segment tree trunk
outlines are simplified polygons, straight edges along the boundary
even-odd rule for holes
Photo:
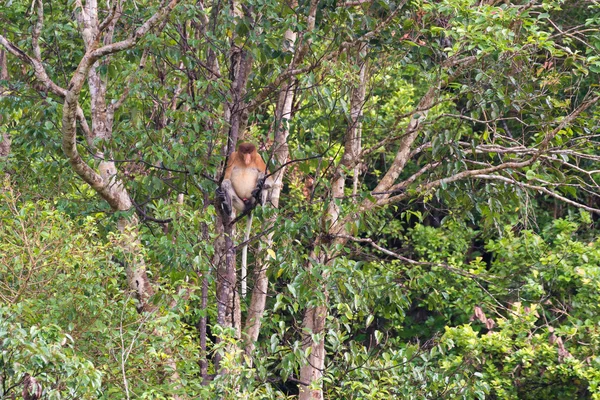
[[[346,235],[345,224],[340,223],[340,208],[335,200],[344,198],[345,178],[341,171],[345,169],[354,169],[355,173],[353,180],[353,194],[358,186],[358,173],[356,169],[360,155],[361,142],[361,125],[362,111],[364,106],[367,80],[366,45],[362,44],[358,46],[356,62],[360,70],[358,84],[351,92],[350,119],[344,141],[344,152],[341,163],[336,170],[332,184],[331,191],[332,198],[329,203],[327,214],[325,218],[328,229],[316,242],[315,247],[325,242],[327,236]],[[318,388],[312,389],[306,386],[300,386],[299,400],[323,400],[322,380],[325,358],[325,324],[328,310],[327,305],[329,296],[326,282],[329,275],[324,275],[321,280],[324,303],[307,309],[304,316],[302,327],[302,345],[305,354],[309,354],[305,363],[300,369],[300,382]],[[333,254],[327,256],[323,250],[320,256],[311,255],[311,259],[317,259],[320,263],[324,264],[335,258]],[[343,244],[343,239],[335,238],[333,244]],[[306,267],[311,268],[310,262]],[[317,334],[318,340],[314,341]]]
[[[300,381],[309,385],[316,382],[320,383],[316,389],[310,389],[304,386],[300,386],[299,400],[323,400],[322,380],[324,368],[325,356],[324,339],[325,327],[325,323],[327,315],[327,305],[320,305],[306,310],[302,325],[303,335],[303,351],[311,347],[312,350],[307,359],[305,364],[301,367],[300,374]],[[316,342],[313,340],[312,335],[320,335],[320,339]],[[328,294],[326,288],[324,291],[326,304],[328,299]]]
[[[256,262],[254,273],[254,284],[250,304],[248,308],[245,330],[245,352],[250,360],[255,347],[255,343],[259,335],[261,324],[261,319],[265,310],[268,287],[267,271],[270,263],[264,258]],[[294,91],[293,87],[294,83],[292,79],[281,91],[276,112],[275,129],[275,157],[279,165],[283,165],[289,158],[289,149],[287,143],[287,139],[289,135],[289,122],[291,115]],[[274,208],[278,208],[281,190],[283,186],[283,178],[286,170],[283,166],[274,176],[271,192],[271,203]],[[267,248],[272,248],[273,231],[267,235],[262,245]],[[297,36],[290,31],[285,35],[293,44]],[[272,227],[275,222],[276,215],[268,221],[267,226]]]
[[[267,271],[270,264],[265,258],[256,262],[254,273],[254,285],[248,310],[245,328],[245,353],[252,364],[252,356],[261,326],[261,319],[265,310],[268,287]],[[289,160],[289,148],[287,142],[289,135],[290,122],[292,115],[292,106],[296,85],[296,79],[292,76],[283,86],[279,94],[278,101],[276,107],[274,123],[275,127],[274,154],[279,165],[283,165]],[[290,71],[301,63],[310,43],[306,40],[300,43],[300,47],[296,49],[297,39],[297,33],[287,29],[285,36],[286,40],[283,51],[294,51],[294,56],[288,67]],[[279,207],[280,194],[283,187],[283,178],[287,169],[283,167],[275,173],[271,191],[271,205],[275,208]],[[307,32],[313,31],[314,27],[318,1],[312,0],[307,18]],[[269,233],[261,245],[267,248],[271,248],[273,243],[273,233]],[[297,0],[288,1],[288,6],[294,10],[298,8]],[[267,226],[272,227],[275,222],[276,215],[268,221]]]
[[[115,211],[129,211],[133,206],[131,199],[125,187],[117,177],[117,168],[113,160],[104,157],[112,153],[108,150],[102,151],[95,149],[96,156],[102,160],[98,166],[99,176],[94,176],[94,172],[84,162],[78,155],[76,145],[75,118],[69,107],[65,107],[66,111],[63,117],[63,128],[66,132],[63,137],[63,148],[77,173],[87,181],[91,180],[97,188],[102,188],[101,192]],[[135,216],[127,219],[123,218],[118,223],[118,227],[122,234],[120,246],[126,258],[125,262],[127,278],[130,289],[136,294],[139,311],[152,311],[156,308],[147,301],[155,293],[147,274],[145,261],[140,251],[141,244],[138,237],[138,220]],[[82,73],[80,87],[86,79],[90,90],[91,118],[91,131],[85,136],[90,147],[99,142],[108,145],[112,138],[115,107],[106,105],[106,82],[101,76],[99,69],[102,65],[107,63],[108,58],[92,62],[86,77]],[[98,14],[98,8],[96,0],[89,0],[76,14],[87,52],[94,49],[99,29]],[[103,38],[104,45],[109,45],[112,41],[112,33],[117,17]],[[69,97],[65,103],[70,103]]]
[[[218,262],[217,273],[217,323],[225,328],[234,328],[235,334],[238,339],[241,335],[241,311],[238,297],[236,291],[237,274],[236,267],[236,257],[233,239],[235,232],[228,215],[221,214],[217,220],[217,230],[222,232],[215,247],[215,258]],[[235,38],[232,38],[230,52],[230,77],[231,81],[230,94],[230,101],[225,106],[225,118],[229,123],[229,129],[227,141],[227,157],[235,150],[238,141],[247,124],[248,115],[245,104],[246,87],[252,66],[252,57],[246,49],[238,47],[235,43]],[[250,17],[243,14],[241,5],[236,1],[230,1],[232,15],[237,18]],[[215,362],[216,371],[226,372],[220,368],[221,357],[217,355]],[[234,350],[227,347],[226,352],[230,352]]]
[[[11,145],[11,141],[9,135],[5,131],[0,138],[0,157],[7,157],[10,153]],[[9,77],[6,56],[6,50],[2,49],[0,51],[0,80],[7,81]],[[2,97],[4,92],[4,88],[0,84],[0,98]],[[0,115],[0,122],[2,122],[2,115]]]

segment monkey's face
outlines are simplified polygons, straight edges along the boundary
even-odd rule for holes
[[[256,152],[256,149],[254,145],[250,143],[243,143],[239,145],[238,150],[239,157],[241,162],[247,167],[251,166],[253,164]]]

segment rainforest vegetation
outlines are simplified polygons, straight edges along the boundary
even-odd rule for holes
[[[0,399],[600,399],[600,42],[600,5],[597,1],[403,0],[65,0],[6,0],[0,3]],[[246,209],[231,217],[217,191],[240,143],[252,143],[266,165],[265,205],[242,199]],[[241,268],[244,245],[248,245],[247,268]],[[251,215],[252,223],[247,240],[243,235]]]

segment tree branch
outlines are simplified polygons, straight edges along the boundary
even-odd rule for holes
[[[416,194],[419,195],[439,186],[478,175],[484,175],[507,169],[519,169],[533,164],[543,153],[552,139],[563,129],[568,125],[580,114],[600,99],[600,96],[596,96],[584,102],[561,121],[557,127],[547,134],[529,159],[522,161],[507,162],[494,166],[477,170],[468,170],[461,172],[449,177],[440,179],[430,183],[422,185],[417,188]],[[387,198],[386,197],[380,198],[377,202],[377,206],[386,205],[401,201],[411,196],[408,192],[400,195]],[[373,192],[378,192],[376,188]]]
[[[54,83],[47,74],[41,61],[31,57],[18,47],[8,40],[2,35],[0,35],[0,44],[10,53],[25,63],[33,67],[36,78],[43,84],[53,93],[62,98],[66,97],[66,89],[63,88]]]
[[[118,20],[122,14],[122,4],[121,0],[114,0],[114,4],[106,18],[100,23],[99,28],[99,32],[101,33],[110,26],[114,26],[114,25]]]
[[[518,181],[504,176],[498,175],[479,174],[472,176],[475,178],[489,180],[496,180],[520,187],[539,191],[557,199],[567,204],[580,208],[593,213],[600,214],[600,210],[577,202],[569,199],[565,197],[542,186],[534,185]]]
[[[161,8],[141,26],[135,30],[134,34],[128,38],[124,40],[106,45],[91,51],[90,56],[91,64],[101,58],[105,56],[119,52],[130,48],[137,44],[137,42],[151,30],[160,24],[172,11],[178,4],[180,0],[171,0],[165,7]]]
[[[464,67],[470,65],[478,59],[473,56],[463,58],[453,57],[446,60],[442,65],[442,69],[450,70],[452,68],[457,67],[457,69],[444,80],[440,80],[432,85],[421,99],[405,130],[405,134],[400,143],[400,147],[390,168],[373,191],[376,193],[385,193],[391,188],[409,160],[410,150],[413,144],[421,130],[421,123],[425,120],[432,105],[435,101],[437,95],[442,88],[446,86],[458,76]],[[376,196],[378,197],[377,203],[385,202],[388,195],[385,194]],[[371,202],[368,198],[363,204],[363,207],[372,207]]]
[[[35,0],[37,8],[37,20],[33,27],[32,34],[32,47],[34,56],[37,61],[41,62],[41,50],[39,44],[39,40],[41,32],[43,25],[44,16],[43,11],[43,4],[42,0]]]
[[[370,238],[357,238],[349,235],[339,234],[333,236],[343,239],[359,243],[366,243],[368,244],[377,250],[387,255],[412,265],[431,266],[439,266],[451,272],[473,279],[485,280],[479,275],[474,274],[449,265],[445,263],[440,263],[422,262],[411,259],[385,248],[379,245]]]
[[[342,42],[337,50],[326,55],[318,60],[313,64],[300,68],[296,68],[296,63],[292,63],[289,68],[277,77],[274,82],[270,84],[257,94],[251,102],[247,105],[248,112],[252,112],[261,104],[275,91],[279,88],[281,84],[291,77],[314,70],[324,62],[335,59],[345,51],[354,47],[357,43],[367,42],[391,22],[406,2],[408,0],[404,0],[391,14],[374,29],[353,41],[349,42]],[[306,51],[306,48],[302,47],[301,50]],[[312,4],[317,2],[311,2],[311,11],[312,9]]]
[[[77,149],[76,132],[76,119],[79,95],[90,70],[96,61],[104,56],[133,47],[147,32],[162,22],[174,8],[180,0],[171,0],[166,7],[160,9],[139,28],[135,32],[129,39],[95,49],[90,47],[80,62],[69,83],[68,90],[65,94],[65,99],[63,109],[63,137],[62,144],[63,150],[75,172],[95,190],[114,208],[119,209],[120,199],[115,194],[111,185],[82,159]],[[97,44],[96,40],[93,45]]]

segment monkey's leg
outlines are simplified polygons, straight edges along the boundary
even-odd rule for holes
[[[220,205],[222,209],[224,214],[231,216],[232,211],[231,204],[231,199],[229,195],[222,187],[218,187],[216,190],[216,195],[217,197],[220,201]]]
[[[245,206],[244,201],[238,197],[229,179],[225,179],[222,183],[220,188],[217,190],[217,194],[221,199],[224,212],[231,217],[233,216],[233,207],[239,210],[243,210]]]
[[[252,192],[252,196],[254,200],[255,201],[262,205],[261,200],[262,190],[264,183],[265,179],[264,177],[264,173],[260,172],[258,175],[257,182],[256,180],[256,185]]]

